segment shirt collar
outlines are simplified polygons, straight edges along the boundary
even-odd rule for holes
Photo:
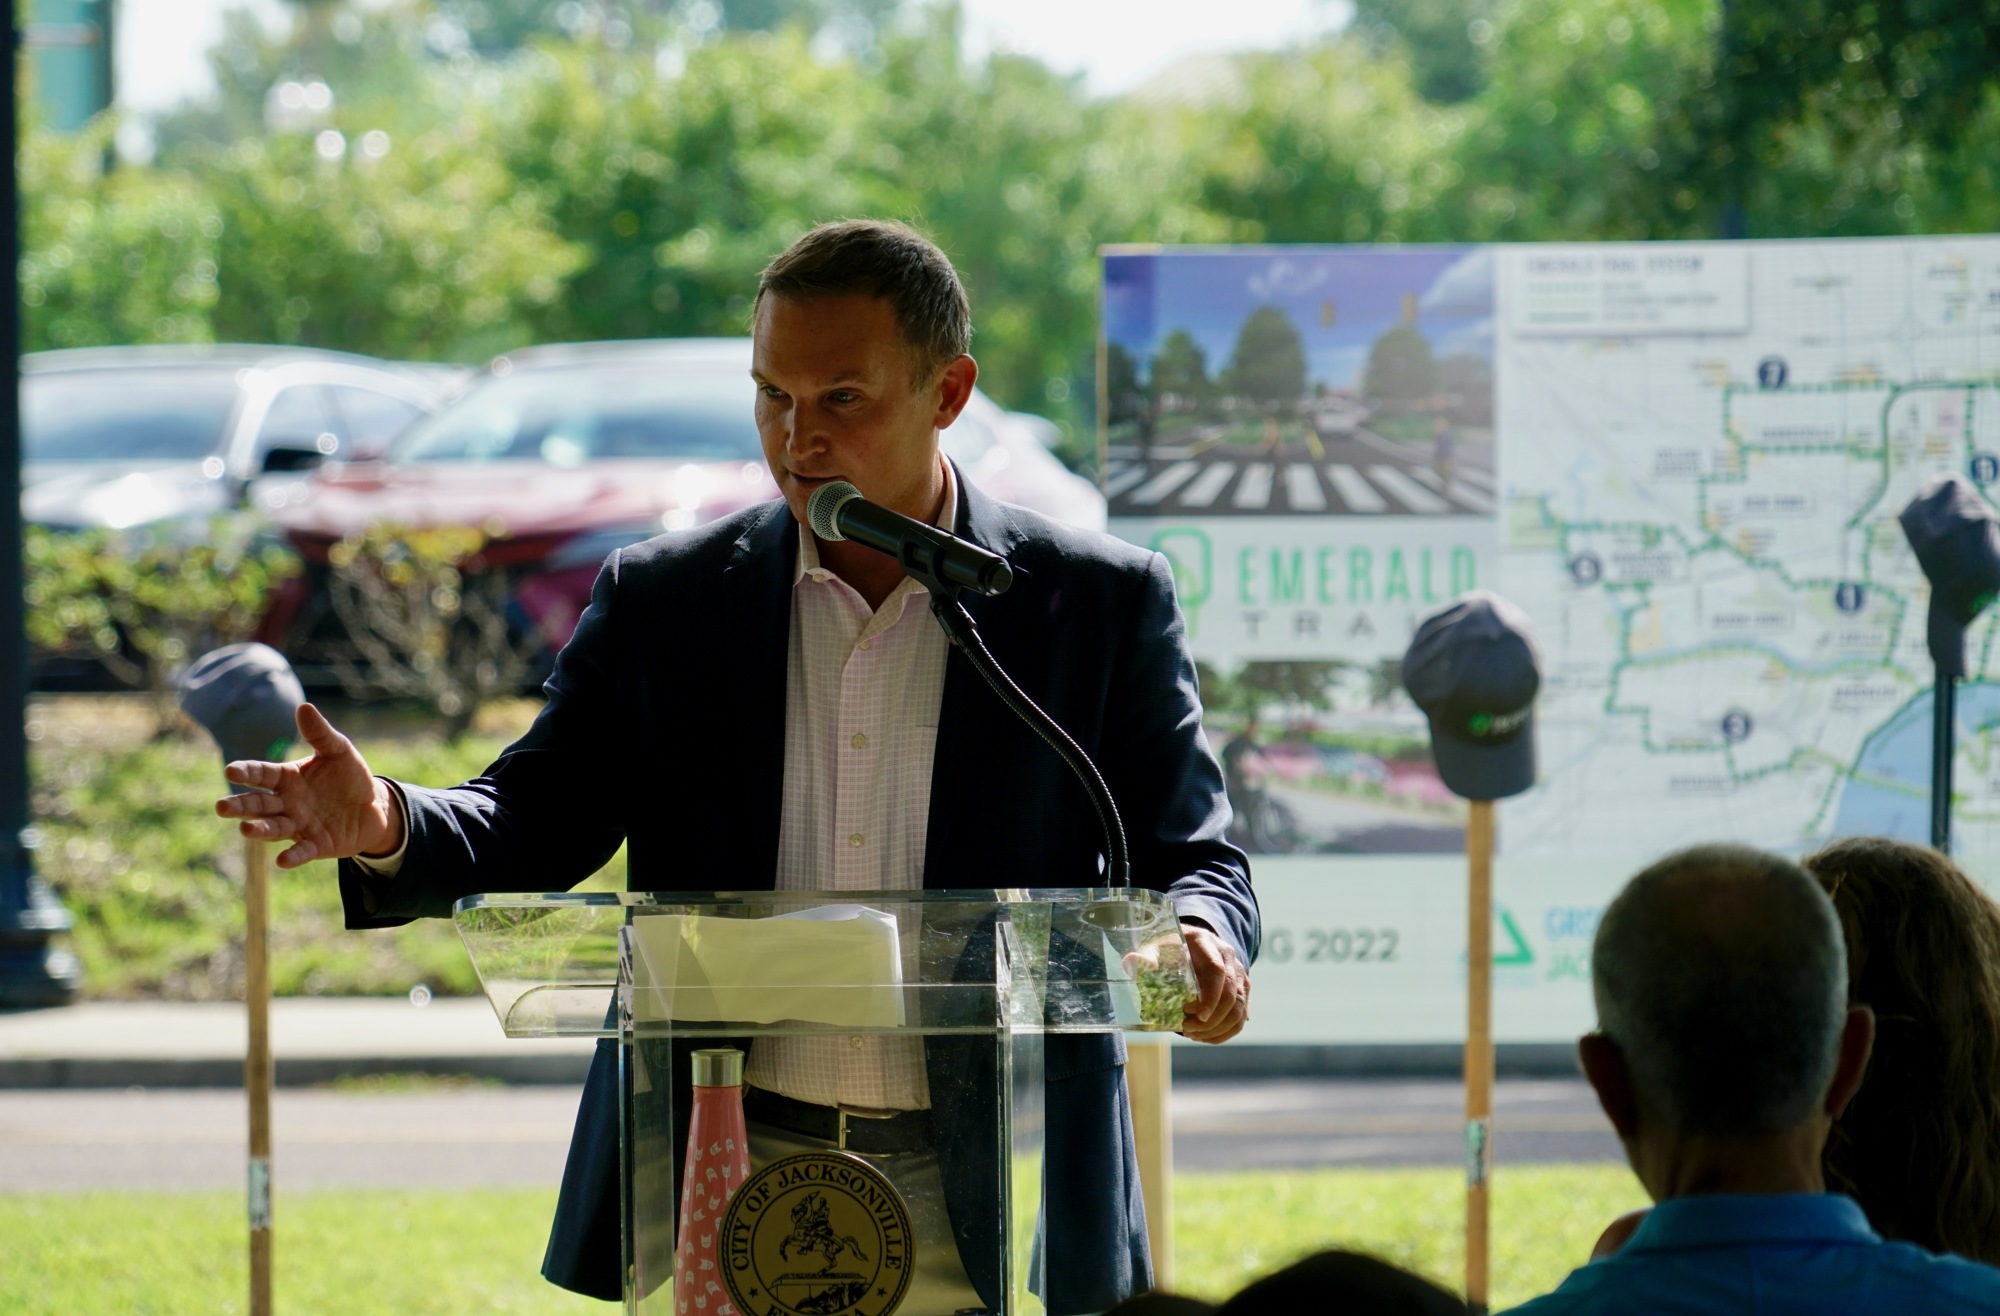
[[[1762,1244],[1809,1243],[1859,1245],[1881,1243],[1857,1203],[1845,1195],[1827,1194],[1703,1195],[1671,1198],[1654,1205],[1619,1255]]]
[[[808,526],[801,525],[793,581],[794,587],[809,576],[816,580],[828,579],[832,573],[820,567],[816,538]],[[952,463],[940,457],[945,483],[945,498],[937,524],[954,533],[957,520],[958,496],[955,471]],[[906,580],[902,584],[914,585],[915,581]]]

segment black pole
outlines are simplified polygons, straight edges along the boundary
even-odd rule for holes
[[[27,653],[24,626],[22,529],[20,498],[19,354],[20,350],[18,263],[17,69],[21,44],[12,0],[6,0],[9,51],[0,106],[0,142],[8,162],[0,212],[0,340],[0,349],[10,364],[7,401],[0,409],[0,696],[15,712],[0,716],[0,1009],[64,1004],[73,999],[82,978],[77,957],[52,945],[52,937],[71,928],[71,917],[35,870],[30,821],[26,735]]]
[[[1937,673],[1934,694],[1931,800],[1931,844],[1942,854],[1950,854],[1952,771],[1955,735],[1955,676],[1941,670]]]

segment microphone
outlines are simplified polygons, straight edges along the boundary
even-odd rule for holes
[[[1013,573],[1005,558],[926,523],[866,501],[852,483],[836,480],[815,490],[807,502],[807,520],[814,535],[829,543],[849,540],[896,558],[907,573],[934,592],[962,587],[987,596],[1001,594],[1010,587]]]

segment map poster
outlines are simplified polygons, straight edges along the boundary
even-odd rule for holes
[[[1206,727],[1222,761],[1236,820],[1235,839],[1254,854],[1455,853],[1463,849],[1463,808],[1435,776],[1422,717],[1401,692],[1397,665],[1419,620],[1466,590],[1492,583],[1497,505],[1494,448],[1494,275],[1490,249],[1453,247],[1383,250],[1297,247],[1277,249],[1113,249],[1104,255],[1103,468],[1113,532],[1164,553],[1172,564],[1201,677]]]
[[[1431,800],[1423,721],[1397,690],[1393,664],[1417,619],[1466,586],[1495,588],[1528,612],[1544,657],[1535,788],[1500,805],[1494,920],[1496,1025],[1503,1040],[1568,1041],[1589,1024],[1590,941],[1603,905],[1645,863],[1695,840],[1735,840],[1797,855],[1849,834],[1928,840],[1932,669],[1923,636],[1929,591],[1895,517],[1928,478],[1955,472],[1993,501],[2000,490],[2000,236],[1899,239],[1112,253],[1105,259],[1105,464],[1116,531],[1169,557],[1202,673],[1209,729],[1262,854],[1257,870],[1266,931],[1253,1042],[1372,1043],[1455,1039],[1463,1028],[1463,857],[1459,824],[1449,800]],[[1989,890],[2000,893],[2000,606],[1971,626],[1957,708],[1953,857]],[[1377,382],[1373,359],[1421,334],[1434,372],[1425,392]],[[1277,400],[1255,392],[1247,368],[1266,355],[1289,363]],[[1400,496],[1424,488],[1443,508]]]
[[[1498,409],[1502,591],[1530,614],[1548,666],[1538,711],[1541,780],[1531,793],[1502,805],[1502,846],[1511,857],[1654,856],[1698,836],[1802,853],[1843,835],[1878,834],[1928,841],[1932,670],[1924,640],[1928,589],[1895,518],[1928,478],[1956,472],[1991,497],[2000,474],[2000,237],[1498,247]],[[1960,854],[2000,851],[2000,610],[1988,610],[1969,632],[1970,677],[1959,690],[1954,840]]]

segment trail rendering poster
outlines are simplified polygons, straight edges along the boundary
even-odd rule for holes
[[[1160,550],[1171,561],[1201,674],[1209,734],[1216,738],[1237,820],[1236,840],[1254,853],[1448,853],[1463,848],[1463,813],[1431,767],[1422,718],[1397,692],[1395,666],[1420,618],[1486,579],[1494,560],[1493,264],[1485,248],[1112,251],[1104,269],[1105,476],[1114,533]]]
[[[1105,478],[1115,531],[1172,561],[1244,842],[1254,850],[1333,854],[1445,851],[1462,844],[1457,812],[1430,770],[1423,720],[1401,695],[1394,666],[1417,620],[1469,587],[1494,588],[1527,610],[1544,652],[1539,785],[1500,807],[1499,847],[1512,860],[1601,860],[1609,884],[1689,838],[1734,839],[1797,854],[1849,833],[1927,839],[1931,667],[1923,640],[1927,587],[1894,517],[1927,478],[1952,471],[1991,497],[2000,478],[2000,237],[1393,249],[1121,250],[1106,254],[1104,277]],[[2000,853],[2000,608],[1974,625],[1959,703],[1955,832],[1961,854]]]

